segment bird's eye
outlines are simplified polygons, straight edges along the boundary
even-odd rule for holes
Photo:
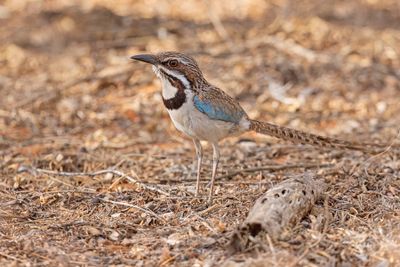
[[[168,61],[168,65],[171,67],[176,67],[178,65],[178,61],[174,59]]]

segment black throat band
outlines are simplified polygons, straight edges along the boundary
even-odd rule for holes
[[[182,82],[177,78],[168,74],[164,71],[160,70],[165,77],[167,77],[168,80],[173,87],[177,88],[177,92],[176,92],[175,96],[169,99],[164,99],[166,98],[162,97],[165,107],[169,110],[175,110],[180,108],[186,101],[185,87]]]

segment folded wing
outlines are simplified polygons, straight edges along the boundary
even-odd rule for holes
[[[231,122],[237,125],[243,117],[247,116],[245,112],[236,100],[233,99],[228,95],[222,91],[216,88],[210,88],[205,92],[201,92],[195,95],[193,99],[194,105],[198,110],[208,116],[210,119]]]

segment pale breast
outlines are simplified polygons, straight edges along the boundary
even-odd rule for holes
[[[241,133],[249,128],[241,123],[237,123],[210,118],[208,115],[201,112],[194,105],[193,98],[194,96],[192,91],[188,89],[184,89],[182,84],[177,79],[169,78],[163,85],[163,101],[176,128],[190,137],[211,142],[217,142],[223,138]],[[165,96],[170,96],[175,93],[174,97],[168,98]],[[243,118],[246,119],[245,115]]]
[[[168,109],[168,112],[173,123],[176,128],[187,135],[192,137],[196,137],[194,133],[191,130],[191,125],[192,125],[190,117],[190,110],[189,103],[185,103],[178,109]]]
[[[222,139],[226,137],[242,133],[243,131],[247,130],[247,126],[240,124],[236,125],[234,123],[211,119],[204,114],[198,111],[193,105],[193,101],[188,101],[179,108],[180,109],[174,110],[167,110],[176,128],[190,137],[211,142],[217,142]]]

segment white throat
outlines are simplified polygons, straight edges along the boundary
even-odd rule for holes
[[[162,88],[162,95],[165,100],[171,99],[171,98],[175,97],[176,94],[178,90],[176,87],[172,86],[168,79],[164,78],[161,78]]]
[[[185,76],[175,71],[172,71],[167,69],[162,66],[153,66],[153,70],[158,78],[161,80],[162,86],[162,95],[165,100],[173,98],[176,94],[178,90],[178,89],[171,84],[167,78],[161,73],[160,68],[164,72],[173,77],[180,80],[186,89],[190,89],[190,84],[188,80],[187,80]]]

